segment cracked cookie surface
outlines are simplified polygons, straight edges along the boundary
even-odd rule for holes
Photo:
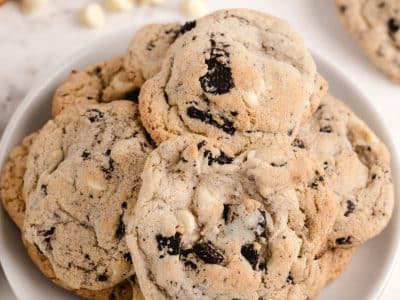
[[[100,63],[92,65],[81,71],[72,71],[68,78],[56,90],[53,98],[52,109],[53,116],[55,116],[67,107],[80,103],[93,104],[123,99],[137,102],[138,98],[139,90],[143,82],[138,76],[136,79],[131,79],[123,65],[124,57],[117,57],[110,60]],[[132,65],[131,74],[135,68]]]
[[[23,139],[22,143],[14,148],[10,153],[8,158],[4,165],[0,178],[0,196],[3,206],[11,218],[18,227],[20,229],[22,229],[25,216],[25,201],[23,198],[22,191],[26,166],[26,161],[30,147],[38,134],[34,133]]]
[[[145,160],[152,147],[140,122],[136,104],[128,101],[115,101],[107,104],[87,105],[79,105],[68,108],[44,126],[31,148],[27,161],[24,185],[24,193],[27,207],[24,228],[24,238],[39,249],[49,261],[58,280],[71,289],[99,290],[111,287],[134,274],[132,262],[125,240],[126,218],[136,201],[137,194],[141,184],[140,175]]]
[[[351,110],[338,100],[328,94],[322,101],[320,106],[308,124],[302,127],[298,136],[292,143],[296,147],[308,150],[318,159],[325,169],[326,178],[330,186],[338,196],[339,204],[339,212],[330,239],[331,245],[335,247],[351,247],[361,244],[377,235],[385,228],[389,221],[393,210],[394,202],[394,193],[391,175],[390,154],[386,147],[364,122],[359,119]]]
[[[143,183],[135,209],[128,225],[127,242],[133,256],[138,279],[145,297],[149,299],[264,299],[277,298],[306,299],[309,295],[309,287],[319,281],[321,272],[318,258],[325,249],[327,236],[335,220],[336,202],[334,195],[328,188],[318,163],[305,151],[285,144],[251,150],[236,157],[230,149],[204,137],[187,135],[166,141],[150,154],[142,175]]]
[[[188,133],[200,134],[227,142],[236,153],[252,142],[279,136],[290,139],[294,138],[300,124],[306,120],[318,105],[319,99],[326,91],[326,84],[318,74],[313,60],[302,40],[284,21],[271,16],[248,10],[227,10],[216,12],[197,21],[171,45],[165,58],[160,72],[144,84],[141,91],[139,103],[142,121],[154,140],[159,143],[173,136]]]
[[[32,260],[42,273],[56,284],[64,288],[85,299],[100,300],[139,300],[144,300],[143,296],[138,285],[134,275],[112,287],[96,291],[85,289],[74,290],[61,281],[57,278],[49,261],[45,255],[34,245],[23,238],[22,240],[27,251]]]
[[[360,42],[364,50],[377,67],[388,75],[392,79],[400,84],[400,2],[396,0],[336,0],[339,15],[342,22],[347,28]]]

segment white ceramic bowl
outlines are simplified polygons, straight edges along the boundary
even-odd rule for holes
[[[21,141],[23,137],[41,127],[50,118],[50,103],[54,90],[66,77],[72,69],[80,69],[90,64],[110,58],[124,51],[135,29],[129,28],[103,38],[91,44],[78,54],[72,57],[55,72],[35,85],[18,108],[9,123],[0,143],[0,169],[3,164],[9,151]],[[390,277],[395,264],[395,259],[399,241],[399,206],[396,206],[391,222],[384,232],[378,237],[359,248],[351,264],[341,277],[325,289],[320,298],[324,300],[379,299]],[[26,253],[22,244],[19,231],[2,209],[0,215],[0,260],[10,284],[18,299],[40,300],[67,299],[78,299],[54,285],[37,270]],[[364,120],[369,124],[391,149],[393,161],[394,182],[397,188],[396,195],[400,186],[399,179],[398,159],[386,128],[365,97],[351,83],[347,78],[326,61],[319,57],[315,57],[320,72],[329,81],[331,93],[343,100]]]

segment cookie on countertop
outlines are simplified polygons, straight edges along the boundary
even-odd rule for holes
[[[347,28],[360,42],[366,53],[379,69],[384,72],[393,80],[400,83],[400,2],[396,0],[336,0],[338,11],[342,22]]]
[[[30,147],[38,134],[34,133],[23,139],[22,144],[17,146],[11,151],[7,160],[4,165],[0,178],[0,197],[4,208],[17,226],[22,230],[25,214],[25,202],[22,195],[22,191],[26,166],[26,161]]]
[[[314,62],[303,41],[291,28],[287,23],[277,18],[254,11],[240,9],[219,11],[191,23],[191,30],[180,36],[170,47],[160,72],[144,84],[141,90],[139,105],[143,124],[157,144],[171,137],[186,133],[195,133],[225,141],[237,152],[241,151],[249,144],[264,138],[280,137],[293,139],[299,127],[312,113],[326,89],[326,84],[318,75]]]
[[[319,281],[320,269],[317,259],[325,248],[327,236],[333,225],[336,214],[336,202],[323,177],[323,168],[305,151],[289,145],[276,145],[248,151],[236,157],[230,149],[212,140],[199,136],[186,135],[165,141],[148,156],[142,176],[143,183],[132,218],[128,221],[127,242],[135,263],[137,277],[146,299],[258,299],[262,298],[269,299],[306,299],[312,282]]]
[[[339,211],[336,222],[330,238],[331,245],[335,247],[352,247],[361,244],[377,235],[385,228],[389,221],[393,210],[394,202],[394,195],[390,163],[390,154],[386,147],[364,122],[359,119],[348,107],[332,96],[328,95],[322,101],[320,106],[308,124],[302,127],[297,138],[292,143],[299,148],[309,150],[321,163],[324,167],[327,181],[338,196],[339,204]]]
[[[134,271],[130,254],[125,241],[126,219],[134,205],[141,184],[140,175],[146,158],[152,147],[140,122],[136,104],[129,101],[114,101],[106,104],[77,105],[67,109],[45,125],[30,149],[24,181],[24,193],[27,206],[24,225],[24,238],[39,249],[49,261],[56,277],[64,286],[72,290],[83,289],[96,291],[110,288],[133,275]]]
[[[138,98],[139,90],[143,82],[141,79],[132,80],[128,75],[123,65],[124,57],[117,57],[110,60],[100,63],[92,65],[81,71],[72,71],[66,81],[59,86],[55,92],[53,99],[52,112],[54,117],[67,107],[79,103],[95,104],[97,103],[123,99],[130,100],[137,102]]]

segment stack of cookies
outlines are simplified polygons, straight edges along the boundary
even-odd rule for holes
[[[376,135],[347,107],[328,93],[328,89],[301,37],[285,22],[272,16],[253,11],[240,9],[218,11],[201,19],[183,24],[155,24],[144,27],[135,35],[125,55],[73,73],[55,92],[52,105],[53,119],[12,151],[1,176],[1,197],[4,207],[21,230],[24,244],[31,258],[44,274],[61,287],[88,299],[308,299],[316,297],[323,287],[338,276],[350,261],[356,247],[379,234],[389,222],[394,202],[389,152]]]

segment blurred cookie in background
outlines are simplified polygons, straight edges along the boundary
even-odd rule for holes
[[[335,0],[341,20],[344,25],[360,42],[365,52],[380,70],[387,74],[393,81],[400,83],[400,1],[396,0]]]

